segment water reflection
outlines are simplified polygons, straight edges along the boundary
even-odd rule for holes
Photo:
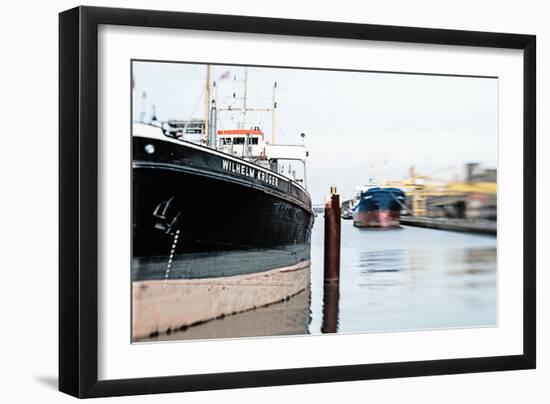
[[[396,272],[403,269],[403,250],[395,249],[389,249],[391,250],[373,251],[369,251],[361,252],[359,256],[358,267],[364,270],[363,273],[370,272],[374,272],[378,273],[385,272]]]
[[[146,339],[141,341],[210,339],[281,335],[300,335],[309,333],[309,325],[311,320],[310,305],[311,292],[309,287],[286,301],[244,312],[192,326],[186,329]]]
[[[339,282],[324,282],[323,293],[323,319],[321,329],[321,333],[334,333],[338,332],[339,303],[340,296],[339,287]]]
[[[346,220],[342,225],[342,257],[339,295],[338,332],[362,332],[486,326],[496,326],[497,311],[496,306],[496,238],[492,237],[408,227],[394,230],[376,231],[364,231],[355,228]],[[323,333],[325,324],[324,291],[322,276],[314,265],[322,261],[322,255],[316,256],[314,250],[312,272],[312,320],[310,327],[310,334]],[[322,226],[315,225],[313,243],[321,241],[316,232],[322,233]]]
[[[191,327],[184,331],[163,336],[162,340],[245,337],[259,336],[407,330],[459,327],[495,326],[497,317],[496,238],[492,237],[408,227],[397,230],[373,231],[362,231],[352,226],[350,221],[342,221],[341,277],[339,283],[332,284],[323,282],[323,221],[316,221],[312,235],[311,287],[287,301]]]

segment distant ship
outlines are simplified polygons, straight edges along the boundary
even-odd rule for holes
[[[405,201],[405,195],[403,191],[397,188],[373,186],[364,189],[359,192],[353,213],[353,224],[357,227],[378,227],[385,228],[398,227],[400,224],[401,211]]]
[[[352,199],[350,200],[346,200],[342,202],[341,211],[342,211],[341,215],[342,219],[346,220],[350,220],[353,219],[353,210],[355,201],[356,200]]]
[[[295,160],[305,164],[307,154],[304,145],[275,145],[265,141],[263,131],[258,127],[245,127],[244,121],[237,128],[216,130],[216,103],[209,99],[210,111],[207,119],[201,120],[166,122],[157,126],[134,122],[133,127],[133,249],[132,267],[133,301],[132,311],[133,321],[132,335],[134,340],[186,328],[192,325],[281,301],[309,288],[310,242],[314,216],[310,197],[302,181],[291,174],[280,174],[279,160]],[[185,141],[185,134],[198,135],[198,142]],[[243,108],[243,117],[250,108]]]

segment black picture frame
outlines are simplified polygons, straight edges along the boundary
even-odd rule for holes
[[[59,390],[77,397],[96,397],[283,385],[495,371],[536,368],[536,178],[536,36],[527,35],[389,26],[176,12],[88,7],[78,7],[59,14],[59,267]],[[524,205],[530,204],[523,212],[523,355],[490,357],[289,369],[99,381],[98,376],[98,158],[98,28],[99,24],[235,32],[399,42],[518,49],[523,50],[523,143],[524,147],[523,190]]]

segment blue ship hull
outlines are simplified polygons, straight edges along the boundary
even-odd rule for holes
[[[405,200],[405,195],[403,191],[397,188],[385,188],[375,187],[361,193],[359,201],[354,209],[353,216],[353,225],[359,227],[398,227],[400,224],[400,218],[401,210]]]

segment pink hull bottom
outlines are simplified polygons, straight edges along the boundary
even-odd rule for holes
[[[399,227],[400,223],[400,212],[388,210],[376,210],[378,211],[362,212],[354,213],[353,224],[357,227],[383,227],[381,228]]]

